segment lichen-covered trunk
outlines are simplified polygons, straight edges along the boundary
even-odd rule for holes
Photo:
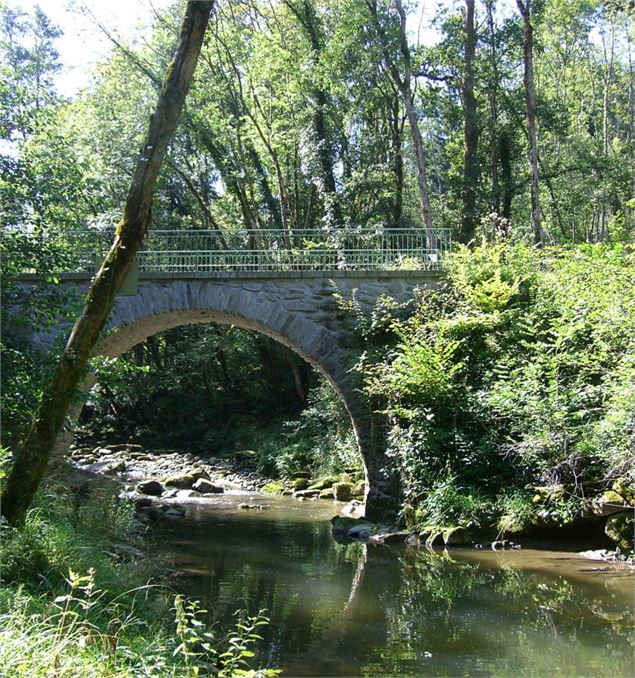
[[[148,229],[151,219],[151,207],[157,176],[190,86],[214,0],[189,0],[183,21],[178,46],[165,78],[141,153],[136,164],[122,219],[117,227],[114,241],[101,267],[90,286],[81,315],[73,327],[62,356],[45,391],[25,441],[17,453],[7,481],[1,505],[2,514],[13,524],[22,521],[45,472],[58,433],[62,426],[77,387],[83,375],[93,348],[104,325],[117,293]]]

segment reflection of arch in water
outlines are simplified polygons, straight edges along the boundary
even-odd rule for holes
[[[359,672],[360,666],[352,662],[350,667],[342,666],[343,657],[347,655],[359,657],[367,654],[375,647],[384,646],[388,620],[385,605],[386,596],[396,595],[401,585],[401,560],[402,550],[380,545],[371,545],[363,543],[353,543],[348,546],[358,550],[357,565],[352,578],[350,592],[347,600],[337,615],[331,619],[326,633],[314,638],[306,654],[302,654],[302,660],[319,672],[328,675],[337,663],[339,671],[349,669],[352,675]]]

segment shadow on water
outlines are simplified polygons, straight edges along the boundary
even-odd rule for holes
[[[165,525],[158,535],[161,548],[186,575],[180,590],[200,600],[219,627],[230,625],[235,609],[246,606],[253,613],[265,607],[272,622],[262,632],[259,661],[284,668],[283,676],[424,675],[594,675],[631,676],[635,672],[633,622],[633,573],[623,569],[603,573],[604,567],[568,554],[549,554],[533,551],[498,553],[468,550],[440,553],[408,548],[335,543],[330,530],[331,506],[316,503],[307,505],[285,498],[267,499],[267,511],[239,511],[230,497],[210,507],[192,506],[186,520]]]

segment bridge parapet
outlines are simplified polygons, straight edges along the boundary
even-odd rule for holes
[[[418,270],[439,270],[451,244],[451,229],[396,228],[392,229],[303,229],[291,231],[275,229],[233,230],[150,230],[137,256],[141,272],[181,273],[215,271],[365,271],[411,269]],[[114,236],[113,231],[94,229],[42,235],[28,234],[12,234],[30,241],[32,245],[51,246],[60,252],[56,272],[88,272],[94,270],[97,261],[105,255]]]

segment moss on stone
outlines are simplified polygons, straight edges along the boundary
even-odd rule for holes
[[[351,498],[352,494],[352,487],[351,483],[347,482],[338,482],[333,485],[332,491],[333,489],[334,498],[339,501],[347,501]]]
[[[309,485],[307,489],[314,490],[322,490],[333,486],[337,479],[330,476],[326,476],[316,480],[315,482]]]
[[[625,512],[609,517],[606,521],[605,532],[608,537],[617,544],[618,548],[623,554],[632,553],[634,549],[634,519],[633,512]]]
[[[307,489],[309,485],[309,479],[302,477],[296,478],[290,481],[291,488],[295,491]]]
[[[285,490],[284,485],[282,481],[274,481],[269,483],[268,483],[263,486],[260,491],[266,494],[280,494]]]

